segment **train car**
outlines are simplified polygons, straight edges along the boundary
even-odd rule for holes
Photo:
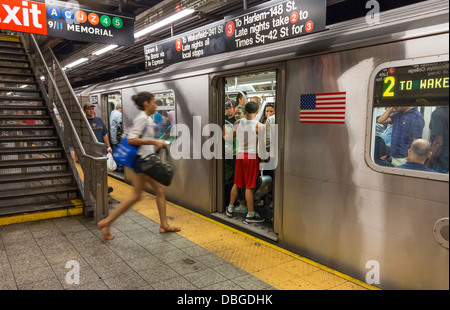
[[[120,101],[123,108],[123,126],[126,133],[138,111],[130,97],[141,91],[151,91],[158,99],[161,125],[180,125],[187,130],[164,136],[165,128],[159,132],[161,138],[187,139],[190,143],[177,146],[182,155],[174,161],[176,172],[173,182],[167,189],[168,200],[204,215],[265,238],[293,252],[384,289],[449,289],[448,221],[449,205],[448,142],[448,84],[449,66],[448,1],[427,1],[381,13],[380,23],[368,24],[364,17],[326,26],[328,30],[271,44],[174,64],[163,69],[99,84],[82,94],[99,103],[95,112],[107,122],[113,105]],[[237,93],[246,91],[249,97],[258,96],[263,105],[270,101],[275,102],[276,143],[276,168],[262,173],[271,177],[271,186],[256,202],[266,221],[260,224],[246,224],[238,213],[231,219],[224,215],[233,179],[225,158],[205,158],[202,148],[209,147],[209,123],[221,127],[226,123],[225,96],[234,99]],[[447,125],[443,143],[447,153],[447,172],[423,171],[399,168],[386,159],[393,155],[380,153],[379,139],[391,125],[376,122],[390,108],[398,109],[411,108],[422,117],[422,138],[432,141],[438,113]],[[316,108],[328,100],[338,104],[323,117]],[[116,176],[129,183],[133,173],[126,169],[124,173]],[[225,142],[221,140],[220,149],[225,150]],[[383,139],[385,151],[390,144]],[[315,107],[308,106],[312,99]]]

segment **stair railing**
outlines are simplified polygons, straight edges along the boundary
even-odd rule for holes
[[[85,216],[92,210],[95,222],[108,215],[108,196],[106,154],[105,144],[97,142],[96,138],[83,110],[79,103],[67,77],[52,50],[48,48],[43,54],[33,34],[21,34],[21,38],[35,73],[36,78],[48,107],[66,154],[82,196],[85,206]],[[82,179],[79,174],[70,152],[71,147],[75,151],[84,176]]]

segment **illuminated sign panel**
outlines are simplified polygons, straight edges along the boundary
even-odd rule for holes
[[[96,11],[74,3],[51,0],[46,0],[48,36],[61,37],[72,40],[132,46],[134,45],[134,18],[102,12]]]
[[[324,30],[326,26],[326,0],[273,0],[251,8],[238,14],[226,17],[225,19],[157,43],[147,44],[144,48],[146,70],[179,62],[257,46],[260,46]]]
[[[46,21],[45,4],[36,2],[19,0],[0,0],[0,29],[46,35],[47,31]]]
[[[96,11],[82,6],[75,2],[65,2],[52,0],[48,0],[44,3],[21,0],[0,0],[0,29],[59,37],[71,40],[113,44],[130,46],[134,45],[134,18],[115,14]]]
[[[434,105],[439,105],[445,103],[448,97],[449,85],[449,62],[438,62],[436,63],[431,63],[400,67],[394,67],[383,69],[376,75],[375,82],[374,102],[376,106],[382,107],[393,106],[410,106],[416,99],[425,98]]]

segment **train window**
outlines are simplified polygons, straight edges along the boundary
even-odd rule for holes
[[[155,101],[158,107],[156,113],[152,116],[154,120],[155,124],[155,136],[159,139],[174,141],[175,137],[175,133],[171,130],[173,126],[176,122],[175,103],[175,95],[173,91],[165,91],[163,92],[155,92]]]
[[[442,175],[449,174],[449,60],[433,62],[417,63],[406,61],[388,64],[375,71],[372,90],[373,96],[372,130],[370,156],[377,169],[386,172],[422,177],[442,179]]]

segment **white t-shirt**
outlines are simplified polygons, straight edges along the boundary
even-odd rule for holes
[[[154,123],[152,119],[142,110],[135,118],[133,121],[133,125],[128,134],[128,139],[136,138],[140,138],[144,139],[153,140],[155,139],[154,134]],[[154,145],[141,145],[137,154],[143,158],[150,154],[155,153]],[[145,127],[145,132],[144,130]]]

